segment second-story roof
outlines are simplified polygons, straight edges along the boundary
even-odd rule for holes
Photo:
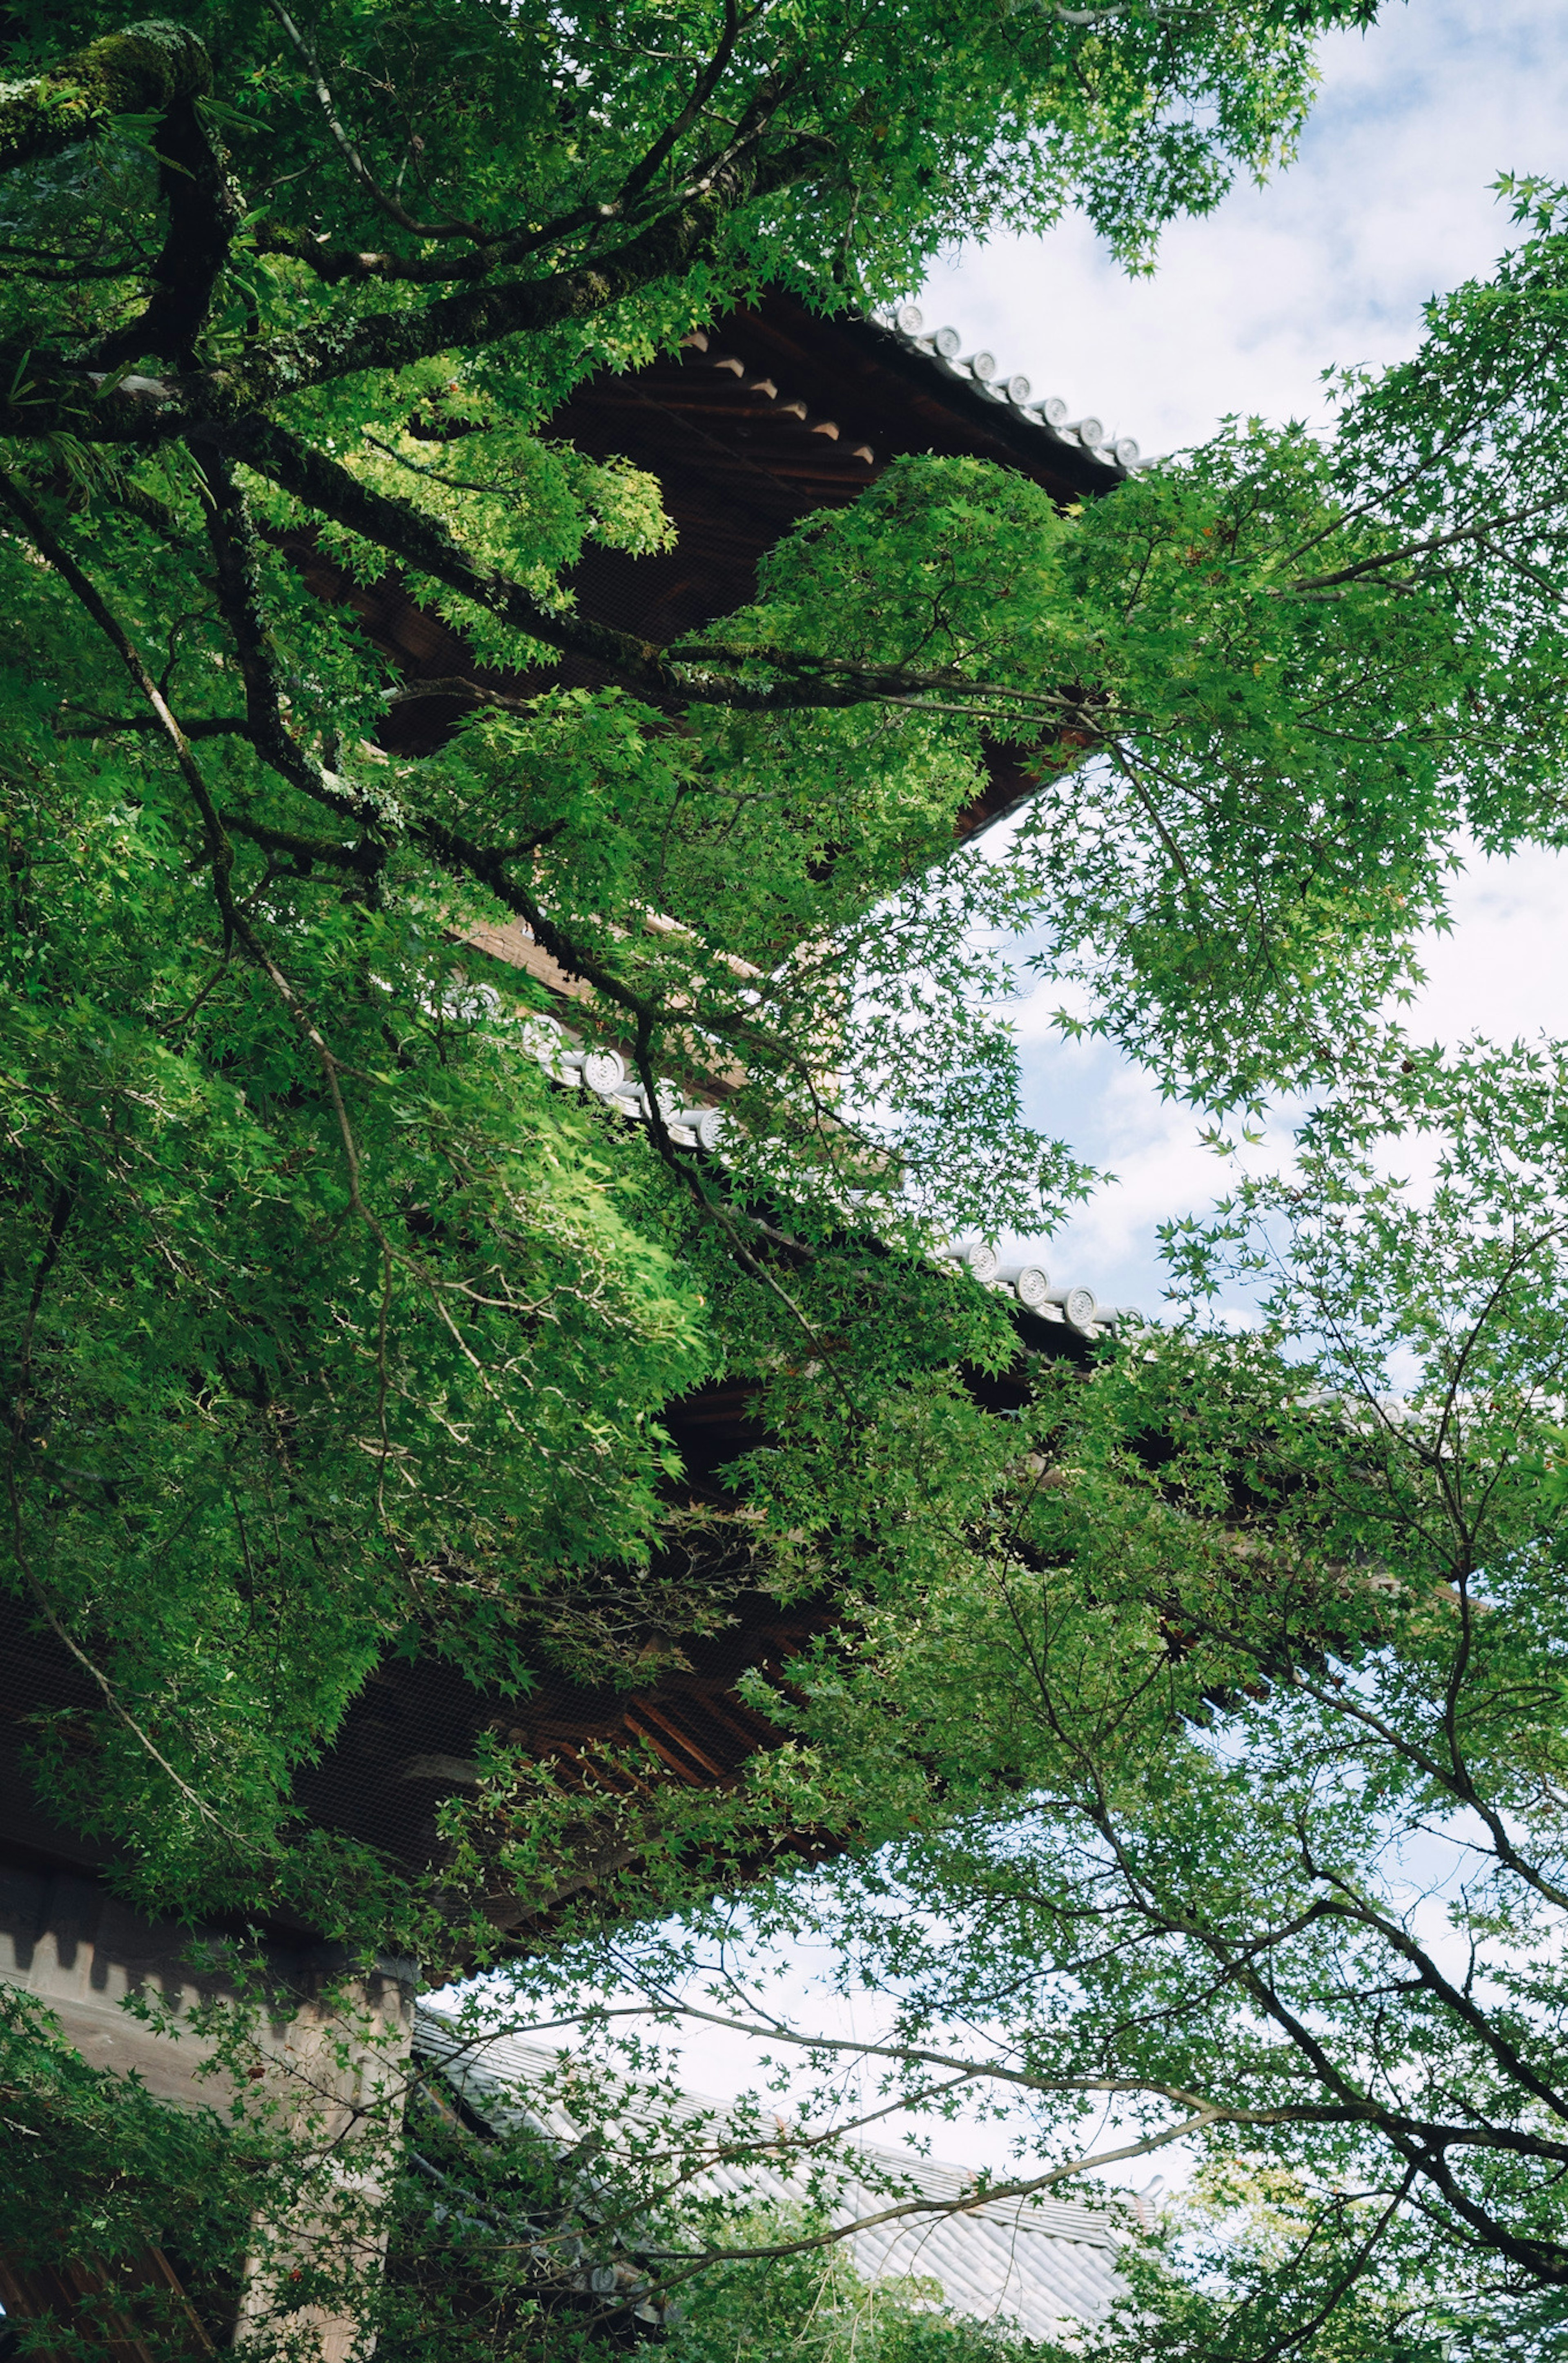
[[[881,319],[816,314],[788,294],[774,289],[635,370],[601,370],[577,387],[548,421],[546,431],[598,460],[623,457],[657,476],[677,538],[669,550],[640,554],[591,545],[569,578],[583,616],[665,645],[745,605],[754,595],[760,560],[804,516],[853,501],[897,458],[920,455],[979,458],[1029,476],[1063,506],[1103,495],[1125,479],[1138,449],[1125,438],[1107,449],[1099,419],[1067,420],[1064,402],[1043,398],[983,350],[966,353],[956,327],[929,329],[918,308],[908,305]],[[415,756],[434,750],[473,700],[473,687],[523,695],[554,679],[586,685],[598,678],[586,661],[566,657],[550,674],[524,680],[476,666],[457,631],[411,598],[395,572],[362,584],[301,538],[295,554],[317,590],[351,606],[403,677],[383,734],[388,748]],[[995,746],[988,756],[989,782],[956,824],[963,838],[1026,801],[1036,777],[1012,750]]]

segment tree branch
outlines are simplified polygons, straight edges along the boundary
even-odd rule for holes
[[[266,0],[266,5],[306,69],[329,136],[352,181],[380,211],[409,234],[426,240],[450,238],[478,239],[484,235],[475,226],[452,221],[425,224],[410,215],[393,193],[384,190],[372,172],[341,122],[315,46],[279,0]]]
[[[1555,496],[1498,516],[1456,527],[1449,531],[1385,551],[1325,575],[1299,580],[1290,586],[1292,594],[1314,593],[1347,583],[1417,557],[1431,554],[1463,540],[1486,540],[1492,534],[1522,522],[1558,505]]]
[[[321,515],[331,518],[466,597],[525,635],[598,664],[623,683],[661,703],[683,699],[687,693],[680,673],[666,662],[656,644],[611,628],[550,613],[518,583],[470,558],[440,521],[364,483],[349,470],[275,425],[251,418],[222,435],[223,449]]]
[[[385,863],[385,849],[363,838],[353,845],[309,837],[269,826],[230,811],[223,811],[219,816],[227,831],[241,836],[265,851],[285,854],[306,869],[318,862],[350,871],[368,880],[376,876]]]
[[[573,616],[550,612],[513,579],[471,557],[440,520],[362,482],[351,471],[274,424],[251,417],[214,437],[227,452],[308,506],[469,599],[520,633],[594,664],[622,686],[663,707],[710,704],[741,711],[781,712],[853,709],[870,704],[897,704],[917,711],[963,711],[995,728],[1002,718],[984,701],[1016,694],[973,685],[983,704],[972,709],[926,705],[923,692],[937,677],[869,667],[837,677],[834,661],[812,656],[770,658],[793,674],[783,683],[759,682],[706,671],[696,651],[674,660],[658,643]],[[1059,693],[1016,693],[1038,732],[1062,707]]]
[[[0,501],[8,507],[48,564],[57,572],[119,657],[136,691],[146,700],[171,747],[203,821],[208,860],[227,939],[250,940],[250,934],[235,906],[230,882],[234,851],[222,827],[186,737],[136,648],[93,582],[50,529],[44,516],[22,487],[9,477],[0,473]]]
[[[106,367],[146,354],[157,354],[187,368],[195,365],[195,346],[209,314],[215,290],[243,214],[242,202],[220,145],[210,133],[194,99],[183,98],[166,115],[157,135],[161,194],[168,211],[165,242],[152,272],[152,294],[141,316],[101,341],[95,358]]]
[[[54,727],[58,737],[72,738],[95,738],[102,736],[125,734],[142,735],[163,732],[163,725],[156,715],[91,715],[81,722],[58,722]],[[243,715],[188,718],[181,724],[186,738],[194,742],[217,737],[249,735],[250,726]]]
[[[415,309],[326,319],[296,334],[257,342],[220,368],[171,378],[128,377],[119,383],[17,342],[0,354],[0,383],[11,382],[0,404],[0,434],[32,439],[64,429],[91,441],[152,444],[249,419],[275,401],[361,372],[395,370],[456,347],[484,349],[512,335],[536,333],[597,314],[661,280],[681,277],[717,254],[728,218],[747,204],[787,187],[834,158],[836,150],[826,139],[806,136],[761,161],[745,156],[609,254],[551,276],[482,284]]]
[[[629,201],[650,185],[684,135],[692,128],[719,83],[733,57],[744,22],[734,0],[725,0],[725,31],[708,64],[698,77],[687,103],[672,124],[668,125],[639,164],[626,178],[612,211],[623,212]]]
[[[219,604],[232,636],[246,695],[245,731],[260,758],[295,788],[343,817],[367,823],[373,819],[363,800],[339,787],[290,730],[261,604],[258,543],[248,505],[225,456],[216,452],[206,459],[203,502],[208,540],[216,560]],[[380,851],[366,874],[380,867],[384,856]]]
[[[687,102],[608,202],[584,201],[535,227],[487,231],[475,224],[415,225],[395,198],[374,183],[332,110],[330,97],[310,54],[318,93],[335,139],[355,178],[389,218],[425,239],[465,238],[478,250],[465,255],[402,256],[387,251],[333,248],[309,232],[286,225],[264,225],[256,236],[259,250],[300,261],[326,283],[392,283],[441,284],[481,279],[497,268],[515,265],[582,230],[601,230],[612,222],[625,222],[641,210],[636,204],[699,116],[731,62],[740,31],[761,12],[755,7],[744,17],[726,0],[727,28],[713,58],[703,70]],[[729,140],[722,156],[695,167],[683,195],[696,194],[717,168],[757,146],[775,111],[781,93],[774,92],[772,104],[756,104],[749,111],[744,137]],[[298,45],[302,39],[273,0],[268,0]]]
[[[163,115],[212,91],[214,74],[206,47],[188,28],[153,19],[134,25],[94,42],[70,61],[41,74],[6,84],[0,91],[0,172],[55,154],[103,131],[117,116]]]

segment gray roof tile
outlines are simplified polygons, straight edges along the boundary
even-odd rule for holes
[[[1030,2337],[1044,2338],[1102,2315],[1121,2288],[1115,2266],[1118,2235],[1106,2214],[1072,2201],[1013,2199],[949,2213],[915,2216],[858,2233],[847,2243],[858,2270],[868,2279],[920,2278],[940,2283],[945,2301],[956,2313],[1016,2327]],[[415,2048],[447,2068],[471,2104],[495,2122],[530,2123],[567,2148],[582,2137],[583,2128],[540,2083],[559,2066],[559,2054],[509,2036],[493,2036],[471,2047],[461,2045],[448,2019],[427,2006],[418,2014]],[[804,2185],[786,2167],[763,2159],[720,2161],[706,2169],[700,2187],[764,2204],[799,2203]],[[855,2149],[874,2167],[913,2183],[940,2208],[965,2198],[975,2187],[972,2173],[893,2148],[861,2143]],[[880,2213],[893,2202],[879,2188],[851,2183],[831,2212],[837,2224]],[[690,2093],[684,2113],[693,2123],[710,2113],[721,2140],[727,2104]]]

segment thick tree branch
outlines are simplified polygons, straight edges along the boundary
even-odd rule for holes
[[[680,673],[665,661],[656,644],[614,629],[549,612],[518,583],[470,558],[439,520],[362,483],[351,471],[280,427],[256,419],[228,429],[221,440],[225,450],[295,498],[472,600],[521,633],[563,651],[588,658],[625,684],[662,703],[683,699],[689,693]]]
[[[264,223],[253,232],[257,251],[300,262],[326,285],[390,283],[418,285],[447,285],[484,277],[495,267],[495,257],[488,251],[404,256],[382,250],[332,247],[324,237],[294,224]]]
[[[548,277],[484,283],[414,308],[347,318],[328,317],[298,334],[258,341],[222,368],[169,377],[127,377],[118,383],[19,343],[0,353],[0,434],[29,438],[65,430],[95,442],[152,444],[249,419],[286,396],[366,372],[394,370],[454,348],[484,349],[514,335],[539,332],[597,314],[661,280],[680,277],[717,253],[728,221],[745,205],[791,185],[834,159],[831,142],[810,137],[762,160],[742,159],[690,200],[676,205],[615,251]]]
[[[746,205],[784,190],[832,161],[835,150],[824,138],[801,138],[759,161],[743,156],[699,192],[663,213],[621,247],[572,270],[542,278],[479,285],[436,300],[416,310],[369,315],[351,324],[337,324],[272,345],[263,367],[276,373],[261,399],[270,399],[298,385],[328,383],[364,370],[395,369],[454,347],[485,347],[513,334],[535,332],[594,315],[663,279],[680,277],[717,252],[727,222]]]
[[[433,698],[457,700],[467,705],[493,707],[522,716],[531,710],[532,701],[524,696],[513,695],[462,675],[410,679],[388,693],[388,705],[395,707]]]
[[[187,28],[163,20],[147,20],[96,40],[67,63],[0,88],[0,172],[56,153],[102,131],[118,115],[164,115],[212,91],[213,74],[206,47]]]
[[[220,144],[212,137],[195,101],[185,97],[170,109],[157,133],[161,194],[168,212],[165,242],[152,273],[152,294],[142,315],[102,341],[95,356],[106,367],[144,355],[159,355],[188,368],[195,365],[195,346],[210,311],[214,292],[244,210]]]
[[[319,863],[371,879],[384,866],[385,849],[364,838],[351,844],[310,837],[266,826],[228,809],[219,815],[226,830],[247,839],[266,852],[285,854],[306,871]]]

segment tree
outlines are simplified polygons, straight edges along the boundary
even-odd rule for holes
[[[193,2309],[210,2342],[294,2363],[318,2357],[324,2320],[357,2355],[386,2347],[429,2363],[485,2363],[500,2356],[595,2363],[650,2340],[695,2363],[723,2355],[817,2355],[826,2363],[869,2353],[885,2363],[1028,2363],[1040,2350],[1005,2325],[954,2314],[921,2257],[867,2277],[824,2204],[837,2183],[868,2184],[851,2155],[824,2154],[788,2202],[746,2195],[745,2171],[778,2153],[777,2129],[754,2113],[693,2109],[663,2078],[614,2072],[591,2089],[566,2067],[529,2096],[496,2081],[486,2047],[450,2039],[414,2060],[393,2055],[348,2147],[318,2086],[295,2108],[241,2011],[217,2004],[206,2019],[237,2091],[227,2112],[172,2110],[127,2080],[87,2067],[28,1995],[0,1993],[0,2095],[19,2157],[7,2157],[6,2239],[0,2268],[6,2357],[139,2343],[155,2363],[212,2349],[192,2328]],[[902,2199],[904,2178],[879,2162],[869,2183]],[[613,2098],[622,2118],[611,2140],[597,2121]],[[575,2143],[562,2137],[562,2108],[583,2125]]]
[[[11,90],[7,736],[7,1479],[17,1581],[105,1685],[103,1723],[54,1738],[54,1794],[138,1847],[144,1896],[163,1905],[284,1893],[364,1934],[412,1908],[284,1833],[285,1783],[387,1644],[446,1646],[488,1679],[514,1675],[531,1605],[657,1532],[665,1399],[715,1363],[757,1374],[775,1445],[740,1473],[778,1584],[830,1582],[854,1612],[795,1709],[797,1745],[680,1825],[737,1843],[776,1814],[887,1845],[826,1885],[760,1895],[753,1926],[832,1928],[852,1975],[889,1991],[900,2092],[1003,2070],[1036,2113],[1026,2180],[1076,2172],[1084,2092],[1108,2089],[1134,2144],[1207,2143],[1230,2284],[1143,2277],[1177,2354],[1429,2354],[1456,2305],[1478,2350],[1548,2341],[1561,2281],[1559,1501],[1561,1082],[1551,1058],[1483,1053],[1451,1071],[1378,1028],[1462,824],[1493,847],[1560,837],[1564,246],[1559,197],[1523,191],[1533,234],[1493,280],[1438,304],[1416,364],[1346,386],[1333,442],[1241,427],[1073,518],[984,470],[913,464],[777,552],[753,609],[666,653],[587,636],[559,588],[584,534],[659,535],[652,488],[553,449],[535,428],[576,370],[655,343],[768,273],[833,300],[902,287],[929,239],[984,215],[1000,125],[1042,150],[1018,184],[1036,218],[1073,175],[1139,226],[1209,188],[1143,101],[1150,56],[1233,81],[1204,170],[1287,119],[1300,50],[1261,13],[1165,30],[906,12],[844,27],[814,12],[777,98],[758,25],[680,22],[693,57],[627,57],[610,19],[462,19],[469,79],[412,108],[394,166],[332,92],[377,78],[403,98],[441,23],[384,30],[223,26],[217,98],[190,30],[107,39]],[[1183,1248],[1195,1280],[1270,1223],[1284,1279],[1263,1338],[1177,1333],[1079,1381],[1047,1378],[1022,1424],[986,1420],[953,1366],[1012,1353],[994,1309],[920,1259],[939,1228],[1050,1218],[1078,1170],[1022,1129],[972,928],[1031,917],[1098,991],[1098,1024],[1217,1107],[1329,1083],[1296,1180]],[[375,760],[379,669],[266,538],[302,521],[361,566],[395,560],[506,662],[585,647],[617,687],[483,716],[425,767]],[[475,971],[464,928],[513,911],[590,987],[584,1023],[633,1042],[646,1084],[745,1063],[726,1172],[599,1122],[538,1066],[529,987]],[[1042,760],[1042,796],[1008,863],[936,860],[989,729]],[[1399,1200],[1369,1159],[1382,1126],[1451,1141],[1431,1206]],[[691,1955],[622,1948],[617,1967],[675,2002]],[[1465,1950],[1399,1887],[1422,1842]],[[877,33],[884,121],[842,46]],[[536,1811],[517,1854],[552,1844],[550,1800]],[[324,155],[339,212],[316,243]]]
[[[885,1841],[813,1880],[715,1904],[674,1936],[626,1933],[573,1960],[571,1977],[628,1998],[586,2018],[590,2042],[613,2041],[624,2016],[747,2026],[773,2059],[804,2063],[789,2112],[807,2136],[831,2123],[848,2067],[872,2069],[871,2111],[899,2102],[939,2118],[971,2099],[1012,2122],[1014,2163],[994,2176],[997,2193],[1061,2193],[1097,2165],[1196,2152],[1199,2187],[1133,2272],[1129,2306],[1090,2350],[1169,2356],[1436,2358],[1456,2333],[1477,2357],[1560,2352],[1568,2275],[1564,2014],[1563,1373],[1568,1322],[1562,1103],[1568,1052],[1479,1043],[1455,1059],[1414,1052],[1343,1093],[1307,1124],[1289,1180],[1245,1185],[1211,1228],[1175,1236],[1176,1265],[1200,1300],[1226,1268],[1268,1275],[1270,1326],[1255,1338],[1177,1330],[1067,1385],[1042,1389],[1012,1470],[996,1470],[990,1516],[929,1543],[941,1579],[908,1588],[890,1560],[853,1645],[824,1646],[801,1691],[789,1792]],[[880,1998],[881,2029],[859,2041],[768,2002],[769,1963],[806,1937],[842,1991]],[[520,1987],[533,2009],[562,1972],[539,1969]],[[1392,1162],[1423,1154],[1414,1188],[1391,1177]]]
[[[984,9],[282,14],[106,31],[101,18],[51,17],[6,94],[6,1481],[12,1581],[91,1670],[104,1712],[56,1730],[44,1752],[53,1798],[118,1839],[133,1890],[155,1910],[283,1905],[367,1944],[451,1908],[288,1821],[291,1772],[389,1647],[444,1649],[489,1682],[519,1679],[532,1616],[599,1570],[646,1568],[663,1510],[661,1407],[703,1371],[754,1378],[773,1447],[736,1472],[780,1590],[831,1584],[857,1639],[823,1651],[799,1742],[742,1798],[702,1800],[632,1834],[675,1894],[693,1843],[785,1815],[839,1839],[903,1835],[877,1880],[940,1896],[959,1936],[928,1962],[906,1914],[889,1969],[914,1993],[908,2030],[999,2007],[980,1936],[995,1891],[1071,1830],[1068,1887],[1007,1889],[999,1926],[1037,1967],[1093,1914],[1138,1930],[1087,1967],[1063,1950],[1060,1976],[1095,1985],[1095,2010],[1026,2036],[1037,2085],[1105,2075],[1123,1961],[1161,1965],[1129,1997],[1129,2112],[1198,2088],[1203,2110],[1333,2188],[1391,2157],[1480,2260],[1551,2284],[1558,2270],[1551,2102],[1519,2100],[1516,2058],[1552,2091],[1551,1990],[1524,1985],[1475,2024],[1429,1985],[1358,2016],[1341,1980],[1339,2078],[1433,2068],[1414,2135],[1384,2096],[1298,2102],[1310,2057],[1215,1948],[1240,1944],[1257,1894],[1301,1891],[1269,1972],[1313,1984],[1338,1937],[1399,1952],[1368,1864],[1378,1815],[1453,1803],[1456,1759],[1431,1754],[1457,1667],[1480,1736],[1500,1892],[1551,1880],[1512,1833],[1551,1819],[1551,1547],[1506,1375],[1546,1356],[1521,1275],[1556,1289],[1550,1237],[1514,1271],[1514,1163],[1487,1170],[1478,1345],[1430,1341],[1436,1438],[1301,1403],[1290,1305],[1254,1348],[1179,1337],[1088,1385],[1046,1381],[1022,1423],[991,1418],[956,1374],[1013,1358],[998,1308],[929,1259],[954,1228],[1033,1227],[1084,1185],[1065,1146],[1022,1125],[1006,1026],[987,1011],[1006,964],[976,935],[1039,924],[1049,966],[1085,977],[1098,1025],[1219,1110],[1333,1087],[1321,1138],[1335,1189],[1373,1111],[1455,1104],[1376,1015],[1407,978],[1457,835],[1554,841],[1562,830],[1563,230],[1545,192],[1529,237],[1496,279],[1436,306],[1416,362],[1342,389],[1337,437],[1239,426],[1079,516],[984,468],[933,461],[895,471],[775,552],[756,603],[663,650],[575,617],[561,576],[589,536],[633,548],[665,532],[655,487],[550,445],[539,424],[575,378],[647,351],[768,277],[827,305],[901,292],[933,245],[1074,194],[1137,253],[1161,218],[1262,163],[1300,113],[1307,31],[1269,7],[1152,17]],[[522,671],[553,650],[589,658],[612,685],[491,710],[420,764],[378,758],[384,680],[341,614],[307,596],[280,546],[303,531],[367,571],[395,564],[478,650]],[[583,1025],[629,1044],[651,1106],[647,1136],[623,1134],[550,1076],[526,979],[477,969],[477,919],[518,916],[585,988]],[[1332,1907],[1289,1815],[1367,1699],[1384,1699],[1384,1797],[1337,1797]],[[950,853],[988,737],[1038,762],[1040,797],[1005,861]],[[547,1858],[566,1808],[497,1764],[474,1847]],[[721,1066],[742,1078],[722,1170],[673,1141],[658,1100]],[[1067,1697],[1025,1666],[1044,1569],[1062,1584]],[[1546,1172],[1527,1071],[1507,1071],[1496,1136]],[[1394,1318],[1419,1331],[1432,1247],[1411,1232]],[[1372,1259],[1323,1274],[1357,1320],[1393,1280]],[[1393,1570],[1387,1593],[1345,1574],[1367,1552]],[[850,1931],[873,1975],[885,1915]]]
[[[10,1579],[102,1690],[103,1715],[56,1735],[55,1802],[123,1844],[130,1879],[153,1910],[294,1896],[310,1916],[384,1932],[397,1914],[378,1867],[282,1832],[289,1780],[388,1646],[450,1651],[480,1681],[517,1681],[531,1609],[591,1568],[646,1561],[670,1462],[660,1407],[718,1364],[777,1375],[781,1421],[807,1337],[842,1332],[835,1399],[851,1422],[914,1388],[955,1417],[954,1363],[1012,1350],[993,1307],[906,1266],[893,1338],[883,1255],[967,1221],[1040,1220],[1083,1184],[1072,1155],[1022,1127],[1006,1035],[977,1012],[1000,967],[964,948],[977,922],[1012,924],[1039,891],[1036,873],[957,860],[924,882],[973,779],[984,734],[1096,744],[1107,627],[1077,527],[986,471],[912,468],[778,557],[758,607],[704,645],[660,652],[579,621],[560,576],[588,538],[647,548],[665,534],[655,485],[550,444],[539,423],[584,371],[650,351],[767,277],[834,305],[902,288],[943,238],[1081,202],[1135,255],[1164,219],[1288,146],[1310,83],[1310,28],[1344,10],[1010,15],[989,6],[821,9],[326,12],[307,31],[282,8],[123,28],[89,11],[20,17],[6,111],[7,569],[6,1182]],[[586,652],[612,685],[479,713],[446,752],[413,767],[377,757],[385,675],[348,619],[308,596],[278,541],[288,527],[370,572],[394,563],[496,663]],[[515,915],[587,986],[584,1024],[628,1042],[655,1103],[651,1155],[560,1093],[537,1061],[539,994],[463,947],[473,919]],[[718,1066],[745,1072],[724,1185],[668,1139],[656,1093]],[[1387,965],[1385,890],[1352,858],[1329,933]],[[1332,992],[1312,919],[1282,955],[1281,1039]],[[1163,996],[1173,938],[1156,891],[1111,920]],[[1135,774],[1103,838],[1102,869],[1146,790]],[[822,648],[823,603],[849,598],[850,638]],[[926,603],[933,568],[951,581],[933,638]],[[1133,636],[1132,676],[1164,660]]]

